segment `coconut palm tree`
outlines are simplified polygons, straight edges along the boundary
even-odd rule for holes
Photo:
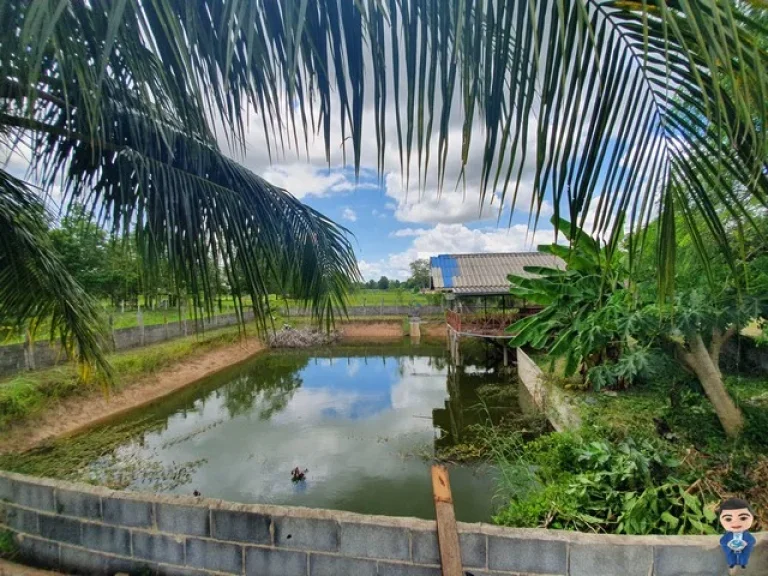
[[[252,295],[260,317],[265,273],[262,261],[280,269],[325,318],[344,294],[344,276],[354,271],[354,261],[340,229],[220,153],[214,128],[235,145],[242,142],[247,114],[255,109],[273,147],[287,134],[320,132],[330,159],[332,125],[341,126],[342,143],[351,146],[355,167],[360,168],[365,106],[373,106],[379,170],[383,172],[387,115],[395,114],[402,175],[409,182],[414,156],[420,182],[432,163],[442,184],[445,178],[451,123],[462,118],[461,156],[466,167],[476,125],[482,126],[481,197],[500,197],[515,207],[525,166],[534,165],[531,227],[535,227],[545,198],[576,228],[594,215],[594,228],[603,234],[624,221],[638,232],[656,216],[662,224],[658,248],[662,292],[673,277],[676,211],[696,233],[696,222],[703,222],[724,251],[731,250],[712,193],[748,228],[751,205],[768,205],[765,120],[768,116],[765,9],[759,0],[257,0],[23,0],[0,4],[0,128],[5,139],[29,138],[33,165],[44,188],[62,181],[65,205],[81,201],[120,231],[135,226],[155,254],[167,256],[174,273],[192,283],[207,276],[205,257],[212,250],[230,275],[238,266],[246,271],[246,283],[234,290]],[[60,316],[82,353],[87,353],[88,316],[82,309]],[[23,319],[49,310],[20,305],[20,288],[5,288],[0,311]],[[39,280],[60,272],[39,241],[36,258],[23,261]],[[32,202],[31,187],[4,174],[0,194]],[[19,261],[14,243],[5,243],[0,258],[6,279],[23,278],[10,263]],[[48,292],[62,311],[62,289],[49,285]],[[752,202],[739,201],[746,189]],[[8,200],[18,212],[24,205]]]

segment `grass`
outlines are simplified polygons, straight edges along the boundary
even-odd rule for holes
[[[390,290],[362,290],[351,293],[347,305],[351,307],[404,306],[425,306],[434,304],[427,295],[392,289]],[[181,321],[180,312],[176,307],[168,310],[145,308],[142,297],[139,301],[142,306],[142,319],[145,327]],[[113,309],[105,301],[104,306],[105,318],[111,315],[114,329],[124,329],[138,326],[138,310],[132,309],[122,312],[118,309]],[[297,300],[285,299],[277,295],[271,295],[270,301],[277,315],[281,315],[287,303],[292,309],[303,308],[303,303]],[[0,327],[0,345],[18,344],[24,341],[24,333],[17,331],[10,332]],[[236,310],[232,297],[228,296],[221,299],[222,309],[218,310],[218,300],[214,306],[214,316],[232,314]],[[34,340],[40,342],[48,340],[50,331],[47,326],[41,326],[34,335]],[[195,319],[195,311],[189,307],[185,311],[186,318],[191,321]],[[370,320],[385,319],[392,320],[391,316],[365,317]],[[246,299],[243,305],[248,308],[250,300]]]
[[[76,366],[67,365],[41,371],[26,373],[0,383],[0,430],[7,428],[10,424],[36,415],[60,399],[97,390],[100,385],[96,382],[83,383],[79,378]],[[240,333],[237,327],[229,327],[219,330],[207,332],[203,335],[183,338],[139,349],[113,354],[109,358],[115,372],[116,388],[119,389],[138,377],[150,374],[190,356],[196,355],[238,341]]]

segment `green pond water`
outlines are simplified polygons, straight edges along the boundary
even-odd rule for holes
[[[483,363],[483,356],[458,370],[449,366],[444,347],[402,345],[268,353],[219,374],[147,408],[140,409],[117,420],[25,456],[12,467],[18,470],[52,475],[135,490],[182,494],[198,491],[204,496],[246,503],[266,503],[339,509],[362,513],[434,518],[429,466],[436,450],[461,441],[472,424],[485,420],[487,414],[518,412],[516,393],[493,396],[507,400],[480,403],[479,389],[504,386],[516,391],[516,383]],[[486,465],[453,465],[449,468],[457,518],[466,522],[488,521],[494,511],[493,469]],[[291,482],[292,468],[308,469],[304,482]]]

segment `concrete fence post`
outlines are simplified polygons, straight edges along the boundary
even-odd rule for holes
[[[29,329],[27,329],[25,333],[24,350],[25,364],[25,368],[30,371],[35,369],[34,342],[31,336]]]
[[[138,304],[137,309],[137,325],[139,329],[140,339],[140,345],[143,346],[145,345],[145,335],[143,315],[142,309],[140,304]]]
[[[111,312],[108,316],[108,324],[109,332],[111,343],[111,347],[113,351],[116,350],[116,344],[114,324],[114,317]]]

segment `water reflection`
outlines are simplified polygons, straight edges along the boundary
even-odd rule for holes
[[[465,430],[495,408],[479,408],[478,387],[501,384],[501,376],[483,367],[472,366],[456,371],[448,365],[443,349],[421,345],[417,348],[343,349],[320,353],[276,353],[263,356],[116,423],[60,445],[55,449],[77,451],[79,446],[99,455],[77,473],[92,480],[137,489],[189,494],[197,489],[202,495],[244,502],[272,503],[343,509],[357,512],[425,517],[434,517],[427,457],[434,448],[461,441]],[[488,520],[491,514],[492,481],[484,467],[456,466],[450,471],[458,519],[466,521]],[[291,483],[290,472],[295,466],[308,469],[306,482]],[[99,449],[92,448],[99,437],[114,438]],[[124,436],[110,433],[118,428],[132,432]]]

